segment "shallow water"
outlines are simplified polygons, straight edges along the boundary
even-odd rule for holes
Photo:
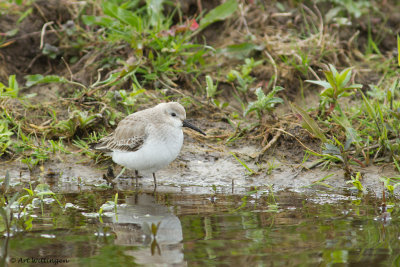
[[[223,194],[219,193],[202,194],[137,192],[130,191],[118,192],[118,205],[115,206],[115,191],[109,190],[65,194],[58,198],[62,204],[69,203],[64,211],[57,202],[50,199],[43,204],[43,214],[39,205],[34,209],[36,214],[30,231],[19,231],[14,227],[11,237],[1,237],[2,257],[0,265],[7,263],[11,266],[131,266],[135,264],[150,266],[400,266],[400,235],[399,206],[395,205],[382,215],[380,200],[368,195],[356,196],[321,191],[312,195],[289,192],[272,193],[267,189],[254,190],[242,195]]]

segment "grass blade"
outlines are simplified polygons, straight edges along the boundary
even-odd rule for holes
[[[290,103],[290,105],[295,112],[301,115],[302,119],[304,120],[303,127],[310,131],[313,134],[320,139],[323,143],[327,143],[329,141],[328,140],[317,124],[308,114],[308,113],[294,103]]]
[[[200,22],[200,26],[199,28],[200,30],[217,21],[226,19],[230,16],[237,10],[238,4],[236,0],[229,0],[224,3],[218,6],[212,10],[207,14],[204,17]]]

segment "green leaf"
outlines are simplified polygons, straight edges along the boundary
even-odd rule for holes
[[[206,75],[206,89],[207,97],[209,98],[213,98],[215,95],[217,88],[217,86],[213,84],[213,81],[211,77],[212,76]]]
[[[365,96],[361,90],[360,91],[360,92],[363,98],[367,111],[367,112],[372,120],[374,120],[375,123],[380,135],[382,134],[379,124],[377,120],[377,118],[378,118],[374,108],[373,107],[369,100]]]
[[[329,67],[331,71],[329,72],[331,72],[333,77],[338,77],[339,75],[339,74],[335,67],[331,64],[329,64]]]
[[[132,26],[136,29],[139,30],[141,27],[141,19],[132,12],[119,7],[109,1],[105,1],[103,5],[103,13],[118,20],[124,24]]]
[[[337,91],[338,87],[337,89],[336,79],[333,77],[337,77],[335,76],[334,76],[332,72],[328,71],[324,71],[325,76],[328,82],[334,90],[334,92]]]
[[[334,93],[334,89],[331,87],[324,89],[320,94],[320,96],[325,97],[332,98]]]
[[[10,30],[4,33],[4,36],[11,37],[15,36],[18,32],[20,30],[17,28]]]
[[[232,152],[229,153],[244,167],[247,171],[249,171],[250,174],[255,174],[256,172],[251,169],[251,168],[247,166],[247,164],[242,161]]]
[[[147,9],[150,19],[150,25],[154,27],[158,25],[160,21],[163,17],[163,12],[162,14],[163,8],[163,4],[164,0],[148,0],[146,1],[147,5]]]
[[[376,113],[372,105],[368,99],[368,97],[367,99],[361,90],[360,91],[360,92],[364,101],[367,111],[371,119],[372,119],[376,120],[377,116],[376,117]]]
[[[87,26],[97,25],[105,27],[111,28],[113,23],[114,23],[114,20],[108,17],[101,17],[88,15],[84,15],[82,16],[82,20]]]
[[[199,28],[200,30],[217,21],[223,20],[229,17],[230,16],[237,10],[238,6],[237,0],[229,0],[224,3],[218,6],[205,15],[203,19],[201,19]]]
[[[398,57],[398,64],[400,67],[400,37],[398,34],[397,37],[397,43]]]
[[[32,229],[33,225],[32,224],[33,219],[34,219],[33,217],[29,217],[29,219],[24,222],[25,226],[25,230],[29,230]]]
[[[36,75],[29,75],[25,76],[26,81],[27,79],[26,86],[29,87],[36,84],[45,83],[66,83],[69,81],[63,77],[55,75],[51,75],[45,76],[38,74],[34,74]]]
[[[256,91],[255,93],[257,96],[257,101],[251,102],[249,104],[244,113],[244,116],[247,116],[247,114],[253,111],[260,111],[258,112],[265,110],[269,111],[273,109],[275,105],[275,104],[284,103],[283,99],[282,99],[278,97],[274,97],[275,94],[280,91],[284,89],[283,88],[279,86],[277,86],[273,88],[273,90],[267,95],[266,96],[260,86]]]
[[[14,75],[10,75],[9,78],[9,88],[13,89],[13,91],[15,91],[18,95],[19,88],[18,83],[16,79],[16,76]]]
[[[33,196],[34,194],[32,190],[27,188],[22,188],[27,191],[30,196]],[[24,196],[23,195],[23,197],[24,197]]]
[[[306,80],[306,82],[307,82],[319,85],[323,87],[325,88],[323,89],[327,89],[332,88],[331,84],[325,81],[310,80]]]
[[[353,84],[345,88],[343,89],[345,90],[356,89],[360,89],[364,86],[361,84]]]
[[[346,133],[346,141],[350,143],[348,144],[355,143],[358,145],[362,140],[358,133],[352,126],[350,122],[347,117],[339,107],[339,111],[341,116],[339,117],[333,114],[331,115],[335,122],[336,122],[342,126],[345,129]]]
[[[349,81],[351,77],[351,69],[353,68],[347,68],[341,72],[337,78],[337,84],[341,87],[345,87],[345,86]]]
[[[340,149],[336,146],[332,144],[328,143],[326,143],[324,144],[325,148],[323,151],[323,153],[337,156],[340,155],[341,155],[341,153]]]

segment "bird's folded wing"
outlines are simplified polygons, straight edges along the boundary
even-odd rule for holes
[[[99,143],[95,144],[92,148],[105,152],[120,151],[133,152],[139,150],[142,146],[144,142],[144,138],[132,137],[132,138],[116,140],[113,136],[108,136],[102,139],[101,139]]]
[[[128,117],[121,121],[115,131],[115,132],[103,138],[97,143],[91,145],[91,148],[97,150],[104,152],[120,151],[133,152],[139,150],[142,146],[145,141],[147,136],[145,127],[145,123],[139,122],[139,120],[132,116],[128,116]],[[132,126],[135,124],[135,127]]]

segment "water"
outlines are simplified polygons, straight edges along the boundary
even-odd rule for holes
[[[137,265],[156,266],[375,266],[400,266],[400,229],[398,204],[389,207],[388,211],[382,214],[381,201],[369,195],[353,196],[324,192],[308,195],[289,192],[271,194],[268,190],[252,191],[245,195],[218,194],[188,195],[183,193],[119,192],[117,204],[115,208],[115,191],[100,191],[66,194],[58,198],[61,204],[70,203],[64,211],[56,201],[47,201],[43,206],[43,214],[39,204],[34,210],[35,216],[30,231],[22,230],[26,225],[13,226],[12,237],[1,237],[2,255],[0,264],[12,266],[133,266]]]

